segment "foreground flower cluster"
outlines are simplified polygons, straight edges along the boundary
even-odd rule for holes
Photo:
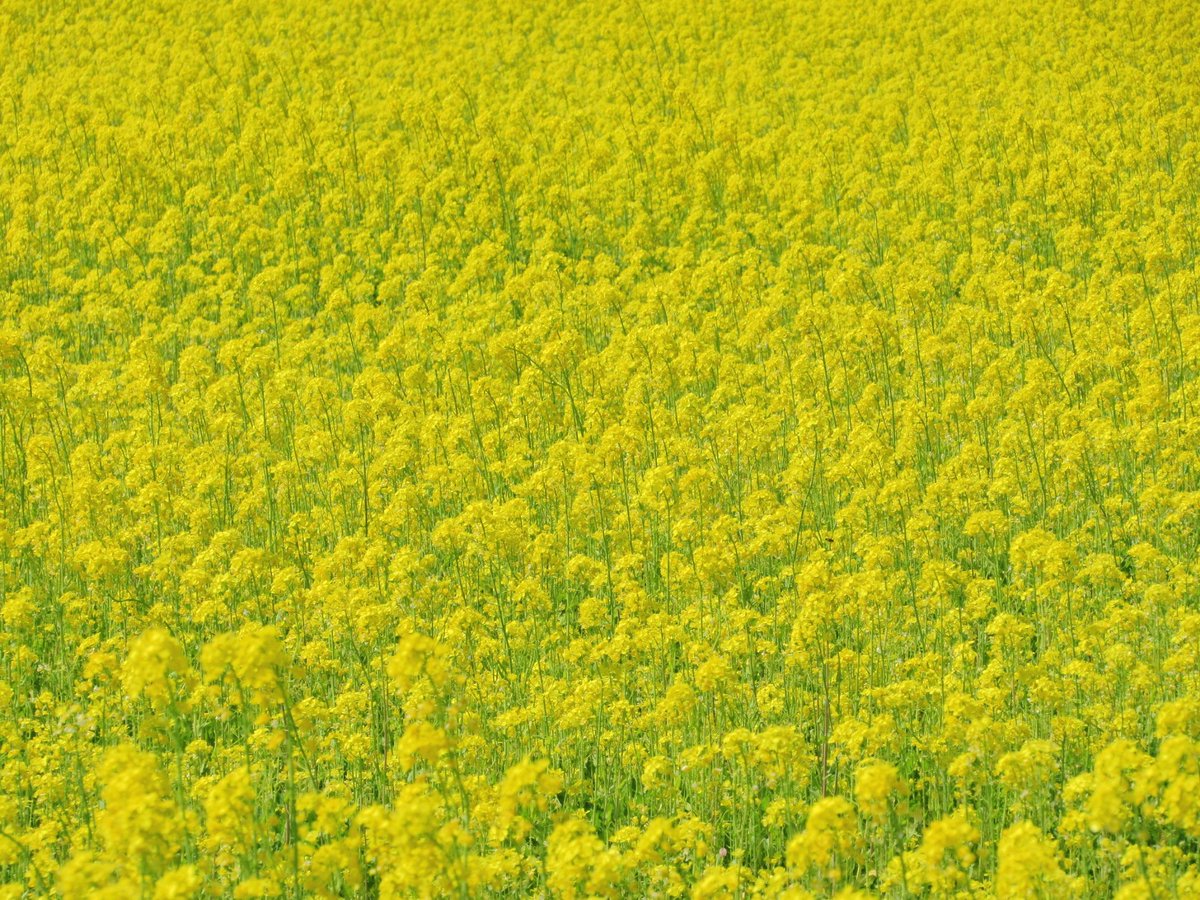
[[[792,897],[1200,897],[1200,46],[1191,3],[1146,2],[695,0],[146,3],[10,0],[0,8],[0,638],[0,897]]]

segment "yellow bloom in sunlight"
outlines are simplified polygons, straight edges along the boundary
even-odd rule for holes
[[[998,851],[999,860],[996,881],[997,896],[1001,898],[1020,898],[1065,893],[1079,888],[1078,880],[1070,878],[1061,869],[1059,852],[1053,840],[1049,839],[1032,823],[1023,821],[1006,828],[999,840]]]
[[[87,1],[3,0],[0,28],[0,897],[754,898],[1200,897],[1200,560],[1200,36],[1194,3],[1139,0],[1094,3],[612,0],[599,10],[572,0]]]
[[[442,687],[447,681],[449,674],[444,648],[435,640],[425,635],[415,633],[406,635],[401,639],[387,666],[388,674],[400,691],[406,691],[419,677],[426,676],[435,687]]]
[[[905,786],[895,766],[886,762],[866,762],[856,770],[854,794],[855,801],[863,814],[877,821],[885,820],[893,798],[905,792]]]
[[[236,696],[246,698],[256,704],[272,703],[281,698],[280,678],[288,661],[276,628],[269,626],[249,625],[237,632],[220,635],[205,644],[201,652],[201,661],[207,682],[231,682]]]
[[[407,726],[396,747],[396,751],[401,765],[405,768],[411,768],[417,760],[423,760],[427,763],[435,763],[442,752],[451,745],[444,731],[424,721],[417,721]]]
[[[190,900],[198,895],[203,884],[203,879],[197,868],[191,865],[185,865],[167,872],[159,878],[154,887],[153,900]]]
[[[154,628],[145,632],[131,642],[129,651],[122,666],[122,682],[127,693],[132,697],[145,696],[157,707],[161,708],[174,700],[173,693],[186,687],[190,672],[190,668],[180,643],[162,628]],[[170,680],[172,675],[179,676],[179,688]]]
[[[184,825],[181,813],[171,796],[170,786],[154,756],[129,744],[124,744],[106,751],[97,772],[98,778],[103,786],[100,793],[103,807],[96,815],[96,829],[112,859],[133,861],[148,872],[161,871],[175,856],[181,847]]]
[[[975,845],[980,840],[980,830],[971,822],[971,814],[962,807],[949,815],[932,822],[925,830],[919,846],[911,853],[905,853],[903,858],[913,884],[927,886],[935,896],[951,896],[969,882],[969,871],[976,863]]]
[[[604,846],[588,823],[578,818],[569,818],[555,827],[547,842],[547,883],[553,892],[566,900],[588,896],[620,897],[619,882],[624,873],[625,864],[619,851]]]
[[[205,829],[204,846],[213,854],[218,865],[229,865],[252,845],[256,829],[255,818],[255,790],[249,771],[244,768],[238,768],[203,788],[202,797]]]
[[[834,883],[842,880],[861,842],[858,825],[853,806],[844,798],[835,796],[820,799],[810,809],[804,830],[789,841],[786,854],[789,866],[801,871],[815,869]]]

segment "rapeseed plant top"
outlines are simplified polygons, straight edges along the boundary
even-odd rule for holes
[[[0,898],[385,897],[1184,897],[1200,896],[1200,281],[1200,58],[1193,3],[1109,3],[650,0],[135,4],[8,1],[0,9],[0,702]]]

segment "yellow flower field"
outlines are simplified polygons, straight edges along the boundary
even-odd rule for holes
[[[236,0],[8,0],[0,5],[0,899],[234,897],[1200,898],[1200,7],[1192,0],[934,0],[928,3],[834,0]]]

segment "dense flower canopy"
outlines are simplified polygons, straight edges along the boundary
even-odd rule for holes
[[[1200,219],[1200,40],[1193,2],[786,0],[367,0],[196,2],[5,0],[0,14],[0,898],[393,897],[1166,897],[1200,896]]]

